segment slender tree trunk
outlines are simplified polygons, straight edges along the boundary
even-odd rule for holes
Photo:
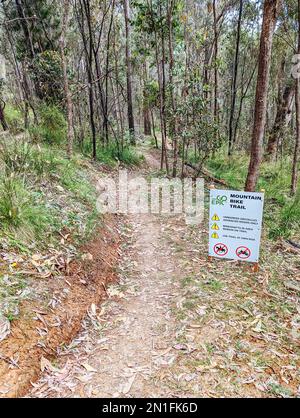
[[[5,118],[4,112],[5,106],[5,102],[2,100],[0,100],[0,122],[2,127],[4,131],[8,130],[8,125]]]
[[[80,8],[78,12],[78,21],[82,38],[84,48],[86,67],[87,70],[88,86],[89,116],[90,120],[90,126],[92,137],[92,158],[96,160],[97,153],[96,132],[94,102],[93,77],[93,61],[92,56],[94,48],[92,33],[91,22],[91,18],[89,4],[88,0],[79,0]],[[85,27],[86,23],[89,31],[88,36],[89,34],[88,40],[85,31]]]
[[[151,108],[150,112],[151,114],[152,130],[155,142],[155,147],[158,149],[159,148],[158,144],[158,140],[157,138],[155,125],[154,114],[153,110]]]
[[[296,95],[295,99],[296,111],[296,139],[293,160],[292,173],[291,190],[291,194],[294,196],[297,190],[298,182],[299,169],[298,167],[299,163],[300,145],[300,80],[299,76],[296,80]],[[300,54],[300,0],[298,0],[298,54]]]
[[[143,117],[144,131],[144,135],[148,136],[151,135],[151,123],[149,107],[147,100],[146,85],[148,81],[148,65],[146,60],[143,65],[143,82],[144,86],[143,93]]]
[[[134,117],[133,108],[132,85],[132,69],[131,58],[130,35],[131,33],[130,28],[130,24],[129,20],[130,10],[129,0],[123,0],[124,8],[125,27],[126,39],[126,58],[127,80],[127,95],[128,117],[128,126],[130,135],[130,139],[133,146],[136,142],[135,139],[135,130]]]
[[[104,123],[104,128],[106,144],[108,145],[109,141],[109,133],[108,104],[108,100],[109,94],[108,90],[109,72],[109,63],[110,53],[109,55],[110,47],[110,41],[113,24],[114,15],[115,1],[116,0],[112,0],[112,8],[109,26],[107,37],[106,56],[105,78],[105,102]]]
[[[282,99],[278,104],[276,116],[275,120],[274,125],[270,133],[266,153],[266,159],[270,160],[274,159],[276,154],[280,134],[282,134],[283,128],[287,126],[290,121],[291,117],[292,107],[293,103],[293,99],[295,92],[295,83],[287,85],[283,94]]]
[[[65,54],[65,40],[68,22],[69,20],[69,8],[70,4],[69,0],[64,0],[62,5],[63,7],[63,11],[62,28],[60,42],[60,47],[62,67],[64,83],[64,92],[66,104],[67,116],[67,126],[68,124],[67,133],[67,152],[68,158],[71,158],[73,153],[74,134],[73,121],[73,105],[71,93],[69,87],[69,83],[67,71],[67,60]]]
[[[235,56],[233,72],[232,93],[231,95],[232,97],[230,116],[229,125],[229,138],[228,155],[230,156],[232,153],[234,128],[235,106],[236,102],[237,86],[237,77],[239,61],[240,38],[241,32],[241,27],[243,7],[243,0],[240,0],[240,3],[237,30]]]
[[[173,74],[174,70],[174,54],[173,47],[174,49],[173,42],[173,14],[175,3],[174,5],[174,0],[170,0],[170,3],[168,7],[168,18],[169,40],[169,80],[171,100],[172,111],[170,132],[172,140],[173,146],[173,163],[172,174],[175,178],[177,174],[178,154],[177,128],[176,106],[174,90]]]
[[[249,88],[251,84],[256,70],[257,64],[256,64],[250,76],[245,88],[242,88],[241,96],[240,99],[239,106],[237,114],[236,121],[234,129],[234,138],[233,142],[235,145],[237,138],[237,134],[239,126],[239,123],[243,108],[243,104],[248,92]]]
[[[113,44],[114,62],[115,71],[116,83],[117,100],[116,101],[118,114],[119,114],[120,124],[121,142],[123,146],[124,132],[124,127],[123,114],[121,109],[120,96],[121,96],[120,89],[120,79],[118,61],[118,55],[116,47],[116,28],[114,24],[114,40]]]
[[[161,83],[162,91],[162,103],[163,123],[163,127],[164,135],[161,137],[163,138],[162,145],[162,166],[163,164],[163,156],[164,158],[167,175],[169,171],[168,159],[167,148],[167,134],[166,111],[166,74],[165,65],[166,61],[165,42],[165,36],[163,27],[161,27],[161,31],[160,33],[162,49],[161,73],[161,77],[162,85]],[[163,19],[162,10],[162,5],[160,2],[159,7],[160,18]]]
[[[214,28],[214,107],[213,111],[214,115],[214,121],[217,126],[219,125],[219,117],[218,98],[218,88],[219,90],[218,81],[218,34],[217,25],[216,4],[216,0],[213,0],[213,6]]]
[[[251,157],[245,187],[246,191],[253,191],[255,190],[259,175],[259,171],[263,153],[263,141],[266,119],[267,101],[269,81],[271,56],[273,36],[278,12],[281,1],[279,0],[265,0],[264,5],[263,19],[260,46],[257,82],[255,103],[254,120],[251,150]]]

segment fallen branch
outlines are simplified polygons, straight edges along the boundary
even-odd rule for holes
[[[287,240],[285,241],[294,247],[298,249],[300,249],[300,244],[294,242],[290,240]]]
[[[191,168],[196,171],[197,174],[196,177],[201,173],[206,177],[207,177],[212,181],[215,183],[221,184],[222,185],[228,187],[227,183],[223,180],[215,177],[209,171],[202,167],[202,168],[197,167],[190,163],[186,162],[184,164],[190,168]]]

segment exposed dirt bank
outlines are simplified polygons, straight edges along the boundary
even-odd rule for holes
[[[82,259],[70,263],[61,279],[57,280],[51,277],[44,280],[43,288],[50,291],[50,304],[42,297],[38,300],[28,300],[22,304],[20,317],[11,324],[11,335],[0,343],[0,397],[18,397],[24,395],[32,382],[38,378],[41,371],[50,367],[50,363],[45,359],[50,359],[60,353],[62,347],[70,342],[80,330],[81,322],[88,310],[106,297],[106,284],[115,280],[118,255],[119,238],[117,217],[110,216],[105,219],[105,225],[98,231],[94,240],[82,249]]]

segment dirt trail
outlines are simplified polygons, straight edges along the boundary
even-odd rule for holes
[[[33,397],[258,397],[299,397],[300,389],[299,342],[292,332],[294,309],[299,303],[298,296],[292,292],[288,294],[285,287],[281,285],[283,276],[295,277],[299,273],[297,253],[279,258],[273,244],[266,242],[266,251],[269,257],[268,263],[264,262],[260,272],[254,275],[249,266],[227,260],[207,261],[207,223],[188,227],[181,217],[162,217],[148,214],[128,217],[120,233],[123,237],[118,270],[118,281],[106,288],[107,300],[99,305],[92,304],[82,325],[82,330],[69,346],[62,349],[56,361],[42,363],[45,371],[28,396]],[[146,151],[146,159],[153,175],[159,171],[159,155],[153,152]],[[272,275],[275,269],[280,275],[280,282]],[[148,168],[143,174],[150,175]]]
[[[165,220],[153,215],[146,215],[132,215],[128,217],[128,224],[123,229],[124,246],[119,269],[119,283],[110,286],[107,290],[109,297],[105,303],[98,307],[92,306],[89,313],[82,326],[83,330],[76,340],[61,353],[57,367],[48,364],[47,369],[30,394],[31,397],[79,397],[83,396],[96,397],[116,397],[120,396],[141,397],[172,396],[169,385],[163,385],[163,378],[169,365],[174,361],[176,354],[171,348],[176,342],[176,327],[172,309],[175,296],[174,278],[179,272],[176,267],[176,260],[170,251],[164,237]],[[152,154],[146,154],[146,161],[154,170],[159,169],[159,162]]]

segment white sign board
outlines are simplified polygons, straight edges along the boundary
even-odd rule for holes
[[[209,233],[209,255],[214,257],[231,259],[252,262],[258,262],[262,223],[264,197],[263,193],[242,192],[238,191],[211,189],[210,194]]]

